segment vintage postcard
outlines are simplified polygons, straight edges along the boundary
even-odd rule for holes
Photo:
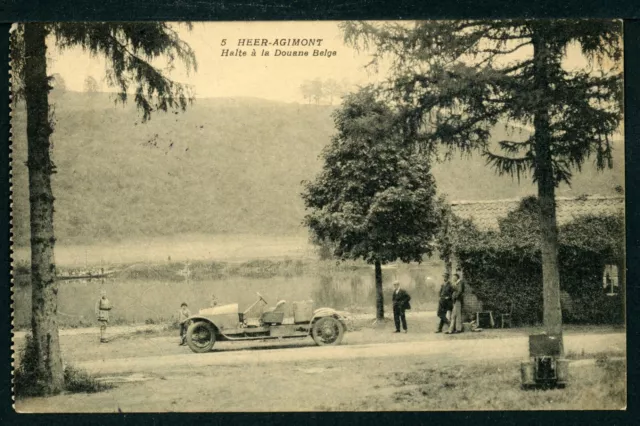
[[[627,406],[625,209],[622,22],[613,20],[452,20],[448,21],[24,23],[12,27],[11,44],[14,407],[20,413],[558,410],[624,410]]]

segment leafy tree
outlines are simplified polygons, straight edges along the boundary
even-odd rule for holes
[[[318,105],[324,96],[324,89],[323,82],[318,78],[311,80],[310,85],[309,84],[311,97],[316,104],[317,105]]]
[[[150,62],[164,56],[171,66],[177,58],[190,70],[196,67],[195,55],[191,48],[179,38],[174,29],[167,23],[28,23],[19,25],[11,40],[18,44],[12,48],[12,58],[18,66],[14,68],[14,79],[22,81],[27,114],[27,127],[31,244],[32,314],[32,332],[37,355],[37,377],[42,381],[45,394],[62,391],[64,383],[56,314],[58,286],[55,279],[54,249],[55,239],[53,222],[54,198],[51,187],[51,176],[55,170],[51,157],[50,135],[54,132],[49,119],[49,93],[52,88],[51,79],[47,73],[47,37],[61,50],[79,47],[93,55],[102,55],[107,59],[107,81],[120,89],[116,99],[124,104],[133,90],[135,103],[142,113],[144,121],[149,119],[153,111],[166,111],[170,108],[185,108],[192,99],[189,88],[172,81]],[[15,57],[22,52],[23,57]]]
[[[344,88],[339,82],[334,79],[327,79],[324,83],[324,92],[329,98],[330,105],[333,105],[333,101],[334,97],[341,96],[344,92]]]
[[[388,56],[392,58],[390,85],[413,139],[426,146],[439,143],[465,151],[478,150],[498,172],[520,178],[530,173],[538,188],[543,273],[544,323],[548,333],[561,334],[562,324],[558,262],[558,238],[555,203],[555,189],[560,182],[571,182],[572,170],[577,169],[592,155],[598,168],[611,167],[611,148],[609,137],[618,129],[621,118],[621,22],[596,20],[479,20],[475,21],[431,21],[406,24],[377,24],[352,22],[343,25],[346,41],[356,46],[374,48],[377,58]],[[491,129],[499,122],[516,123],[534,128],[534,134],[525,141],[505,140],[499,142],[499,152],[490,146]],[[588,69],[567,69],[563,64],[567,49],[578,45],[590,63]],[[600,73],[592,71],[594,64]]]
[[[87,76],[84,82],[84,91],[88,93],[95,93],[99,91],[99,85],[95,78],[92,76]]]
[[[377,320],[384,319],[381,265],[399,259],[406,262],[421,261],[424,255],[432,255],[432,243],[438,224],[435,203],[435,183],[430,173],[429,163],[420,153],[404,144],[396,127],[396,114],[370,90],[365,89],[355,94],[348,95],[333,117],[338,133],[323,153],[324,165],[322,171],[313,182],[306,182],[303,197],[308,213],[304,220],[318,241],[328,241],[335,257],[342,260],[361,259],[375,266]]]
[[[301,84],[300,89],[304,100],[306,100],[310,104],[313,98],[312,89],[310,81],[305,81]]]

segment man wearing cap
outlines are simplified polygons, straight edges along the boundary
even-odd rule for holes
[[[393,306],[394,321],[396,330],[395,332],[398,333],[400,332],[400,326],[402,323],[402,327],[405,333],[407,332],[407,326],[405,314],[405,310],[411,309],[410,303],[411,297],[405,290],[400,288],[400,284],[398,280],[393,282],[394,290],[392,298]]]

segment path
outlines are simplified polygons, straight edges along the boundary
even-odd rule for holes
[[[423,342],[419,341],[410,342],[375,344],[345,345],[333,347],[310,347],[238,351],[233,350],[212,352],[205,354],[189,353],[185,354],[103,359],[78,363],[78,367],[98,376],[136,372],[136,373],[179,370],[222,365],[240,365],[293,362],[316,360],[323,361],[388,357],[422,356],[436,360],[446,359],[452,362],[471,360],[509,360],[526,359],[528,355],[528,337],[512,337],[497,339],[454,339]],[[565,351],[576,353],[594,353],[604,351],[624,351],[626,346],[626,336],[622,333],[609,333],[607,334],[577,334],[564,337]]]

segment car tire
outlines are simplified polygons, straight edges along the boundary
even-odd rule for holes
[[[191,324],[188,329],[186,338],[187,344],[192,351],[196,353],[205,353],[211,351],[211,350],[215,343],[216,337],[215,329],[213,325],[204,321],[198,321]]]
[[[318,346],[339,345],[344,337],[344,332],[345,328],[341,322],[335,318],[331,317],[323,317],[313,323],[311,334],[313,339]]]

